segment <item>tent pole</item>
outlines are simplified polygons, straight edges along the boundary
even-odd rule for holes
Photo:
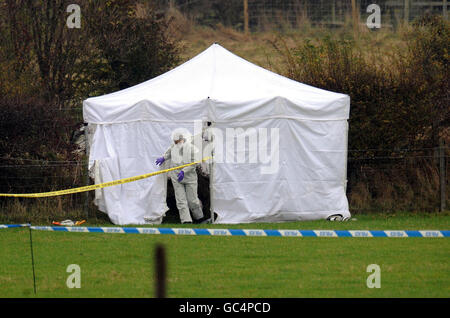
[[[86,123],[84,127],[85,141],[85,151],[87,164],[86,162],[86,167],[85,186],[89,185],[89,136],[88,131],[89,127],[87,123]],[[88,190],[85,194],[84,210],[87,221],[89,218],[89,192]]]
[[[348,177],[348,140],[349,124],[347,119],[346,122],[346,149],[345,166],[344,185],[344,189],[345,195],[347,195]]]
[[[210,172],[210,178],[209,176],[210,184],[210,211],[211,223],[215,223],[214,216],[214,208],[213,204],[214,200],[214,186],[213,188],[214,180],[214,151],[215,153],[214,144],[214,134],[212,134],[211,137],[211,142],[213,145],[211,153]],[[211,123],[211,128],[215,127],[213,122],[211,122]]]

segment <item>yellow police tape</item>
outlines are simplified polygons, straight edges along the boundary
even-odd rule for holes
[[[55,196],[84,192],[93,190],[112,186],[131,182],[139,180],[176,170],[206,161],[213,157],[206,157],[201,160],[172,168],[141,175],[122,179],[109,182],[69,189],[42,193],[16,194],[4,194],[0,193],[0,197],[24,197],[35,198]]]

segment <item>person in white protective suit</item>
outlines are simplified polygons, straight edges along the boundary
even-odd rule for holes
[[[191,210],[195,223],[200,223],[205,220],[202,209],[202,205],[198,197],[197,191],[198,185],[197,178],[196,165],[192,165],[183,168],[171,171],[168,173],[173,185],[176,199],[176,205],[179,212],[181,223],[192,223],[190,211]],[[173,135],[173,140],[174,144],[166,151],[164,155],[156,160],[156,165],[162,165],[166,160],[170,160],[170,164],[169,167],[171,168],[187,164],[195,161],[194,158],[195,152],[198,151],[195,146],[184,137],[182,133],[176,132]]]

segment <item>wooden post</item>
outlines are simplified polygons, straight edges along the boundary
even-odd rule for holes
[[[404,22],[408,23],[409,22],[410,8],[410,0],[404,0]]]
[[[244,33],[247,34],[249,33],[249,25],[248,8],[248,0],[242,0],[245,2],[243,3],[244,9]]]
[[[353,25],[355,36],[355,38],[358,32],[359,24],[358,12],[357,9],[356,0],[353,0],[351,1],[352,5],[352,9]]]
[[[446,180],[447,182],[446,173],[446,162],[445,149],[445,145],[442,138],[441,140],[440,138],[439,153],[439,170],[440,192],[440,212],[441,212],[445,211],[446,207]]]
[[[447,0],[443,0],[443,16],[446,21],[448,19],[447,10]]]
[[[332,21],[333,27],[336,23],[336,5],[335,0],[332,0],[332,10],[331,8],[332,12],[331,12],[332,14]]]
[[[156,245],[155,258],[156,265],[155,272],[155,297],[158,298],[166,298],[166,259],[165,250],[164,246],[160,245]]]

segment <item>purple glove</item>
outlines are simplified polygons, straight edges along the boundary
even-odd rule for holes
[[[164,163],[165,159],[164,157],[159,157],[161,158],[157,158],[155,164],[156,162],[157,167],[158,166]]]
[[[182,181],[184,177],[184,172],[182,169],[178,174],[178,182]]]

